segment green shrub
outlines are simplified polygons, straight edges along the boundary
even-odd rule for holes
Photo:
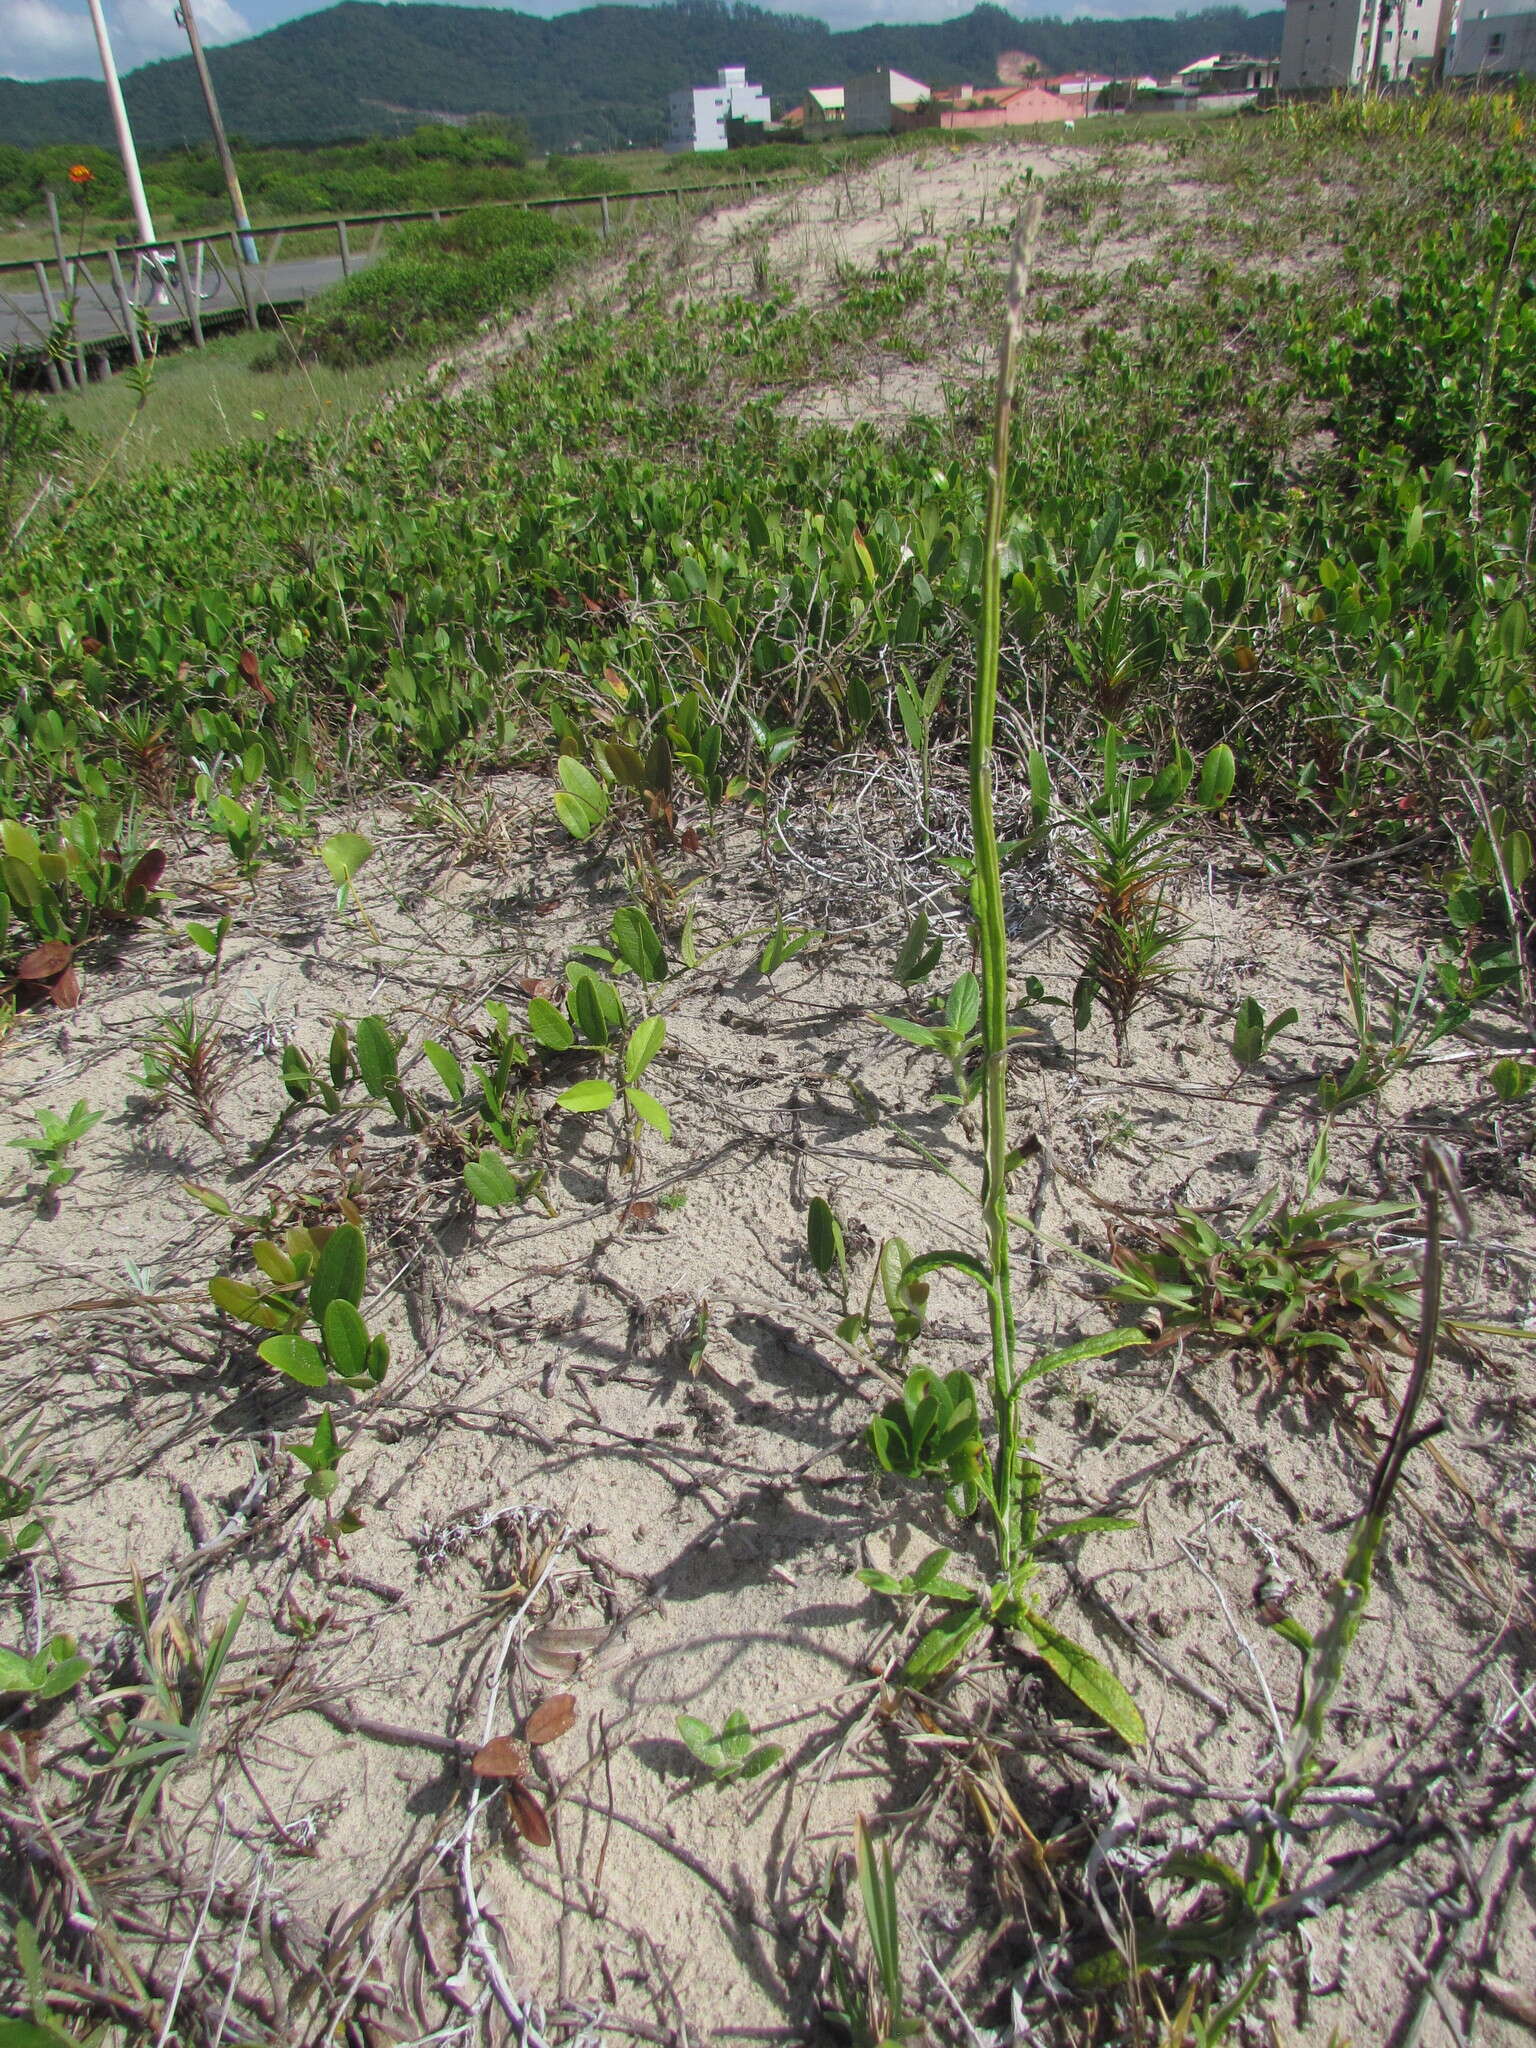
[[[71,429],[39,399],[16,389],[4,359],[0,358],[0,552],[9,542],[15,521],[44,471],[67,447]]]
[[[402,348],[433,348],[471,330],[482,319],[522,308],[593,243],[590,230],[555,217],[509,208],[480,210],[441,224],[425,224],[402,231],[391,253],[380,264],[328,291],[289,328],[294,354],[341,368],[377,361]]]

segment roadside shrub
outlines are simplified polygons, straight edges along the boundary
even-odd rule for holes
[[[574,159],[552,154],[545,163],[545,174],[563,195],[576,196],[625,193],[632,189],[632,182],[628,175],[608,164],[588,159]]]
[[[26,499],[42,477],[45,470],[66,449],[72,429],[40,400],[16,389],[4,359],[0,357],[0,549],[7,545]]]
[[[388,258],[326,293],[287,330],[294,356],[343,368],[377,361],[400,349],[437,347],[470,330],[483,318],[520,309],[593,244],[588,229],[550,216],[507,208],[479,211],[442,224],[426,224],[403,231]]]

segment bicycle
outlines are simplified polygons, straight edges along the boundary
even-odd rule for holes
[[[134,306],[180,304],[183,297],[177,260],[173,251],[140,249],[135,252],[129,295]],[[226,288],[224,274],[205,244],[200,244],[201,259],[192,266],[193,286],[200,301],[207,302]]]

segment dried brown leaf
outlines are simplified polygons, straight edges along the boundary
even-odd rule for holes
[[[16,969],[17,978],[22,981],[47,982],[70,965],[74,949],[64,941],[47,941],[32,949],[21,958]]]
[[[476,1751],[471,1759],[471,1768],[477,1776],[513,1780],[520,1779],[527,1771],[529,1759],[527,1750],[521,1742],[508,1736],[496,1736]]]
[[[504,1788],[509,1813],[519,1833],[534,1847],[548,1848],[552,1842],[552,1832],[544,1809],[533,1793],[520,1781],[510,1781]]]
[[[49,996],[56,1009],[72,1009],[78,1005],[81,995],[81,987],[77,971],[71,963],[49,986]]]
[[[523,1660],[536,1677],[555,1682],[572,1677],[584,1659],[605,1641],[606,1630],[592,1628],[544,1626],[532,1631],[523,1643]]]
[[[576,1708],[576,1697],[568,1692],[548,1696],[531,1711],[525,1724],[524,1740],[531,1745],[542,1746],[551,1743],[563,1736],[574,1724]]]

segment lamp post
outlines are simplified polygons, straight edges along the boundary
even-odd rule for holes
[[[236,167],[225,132],[192,1],[180,0],[176,14],[177,21],[186,31],[234,216],[242,260],[248,264],[257,264],[259,259]]]
[[[155,244],[156,234],[141,176],[135,147],[100,0],[87,0],[98,47],[106,90],[131,203],[140,240],[147,245]]]

